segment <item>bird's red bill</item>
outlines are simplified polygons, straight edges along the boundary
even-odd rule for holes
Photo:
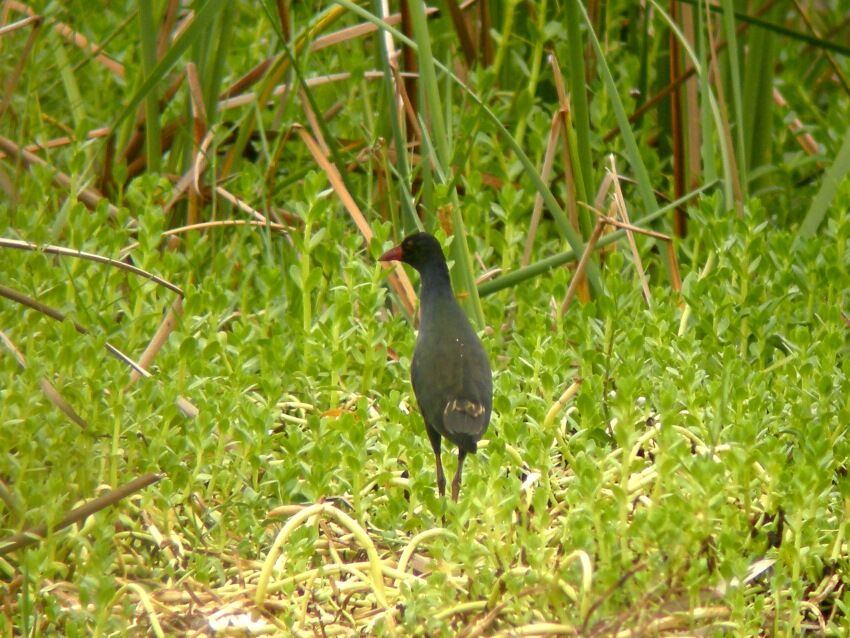
[[[402,261],[403,253],[401,245],[399,245],[389,250],[382,255],[379,259],[379,261],[387,262],[388,261]]]

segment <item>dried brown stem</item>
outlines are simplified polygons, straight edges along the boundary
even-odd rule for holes
[[[33,27],[28,36],[22,51],[14,68],[8,75],[4,87],[4,93],[0,107],[0,118],[1,120],[15,92],[15,89],[28,59],[30,53],[40,32],[42,21],[40,16],[34,16],[18,22],[19,25],[32,23]],[[0,36],[4,33],[0,30]]]
[[[41,245],[19,240],[0,238],[0,248],[7,248],[73,257],[108,265],[120,270],[131,273],[152,281],[183,297],[184,293],[181,288],[155,275],[133,265],[96,254],[53,245]]]
[[[319,166],[326,174],[330,183],[368,244],[374,235],[368,222],[346,187],[338,170],[322,151],[315,139],[303,127],[297,126],[296,130]],[[393,272],[389,277],[391,285],[395,290],[408,313],[412,316],[415,309],[415,293],[408,277],[399,262],[393,262]]]
[[[72,510],[58,523],[50,528],[46,525],[36,526],[14,535],[0,541],[0,556],[5,555],[27,546],[38,542],[48,534],[48,529],[54,533],[76,523],[82,521],[89,516],[117,503],[136,492],[162,479],[165,475],[150,473],[140,477],[99,497],[95,498]]]
[[[19,159],[29,166],[35,165],[44,167],[51,172],[54,183],[69,191],[73,185],[70,177],[58,170],[41,158],[21,147],[6,137],[0,136],[0,151]],[[82,188],[74,196],[90,209],[94,209],[103,201],[108,201],[101,194],[90,188]],[[119,210],[109,202],[107,205],[110,215],[116,216]]]
[[[629,116],[629,122],[634,123],[638,120],[647,112],[656,106],[667,97],[682,83],[686,81],[696,73],[696,68],[690,64],[683,73],[653,96],[645,102]],[[775,4],[776,0],[767,0],[753,15],[757,17],[762,15],[766,12]],[[620,131],[619,127],[614,127],[605,134],[603,141],[608,142],[618,135]],[[717,53],[728,45],[725,40],[721,40],[712,45],[712,52]],[[736,29],[736,35],[744,32],[751,24],[744,22],[739,25]]]
[[[37,311],[57,321],[61,322],[66,319],[66,315],[55,309],[41,302],[15,290],[2,285],[0,285],[0,297],[4,297]],[[152,375],[132,359],[110,344],[106,342],[105,347],[111,354],[147,378]],[[88,330],[76,321],[70,320],[73,326],[78,333],[86,335],[90,334]]]
[[[39,380],[39,385],[45,395],[50,401],[74,423],[83,429],[87,428],[88,424],[74,409],[69,402],[67,402],[58,390],[44,377]],[[21,368],[26,370],[27,366],[25,357],[6,334],[0,329],[0,340],[13,355]]]
[[[605,214],[593,207],[583,204],[583,206],[592,212],[606,223],[619,228],[648,236],[664,241],[671,241],[671,236],[648,229],[646,229],[627,223]]]
[[[102,52],[102,48],[92,43],[84,36],[69,26],[59,21],[51,21],[53,29],[70,43],[94,56],[97,61],[117,77],[123,79],[125,75],[124,66]],[[44,18],[37,15],[33,9],[24,3],[10,0],[6,2],[6,8],[33,17]]]
[[[4,502],[9,510],[18,518],[22,515],[23,511],[17,499],[1,478],[0,481],[0,501]]]
[[[454,27],[458,37],[465,60],[467,68],[471,68],[475,63],[477,55],[473,41],[464,15],[456,0],[446,0]]]
[[[541,178],[544,182],[548,182],[551,176],[554,159],[558,144],[561,125],[561,112],[556,112],[553,116],[551,121],[548,139],[541,171]],[[542,195],[538,192],[535,197],[528,233],[522,257],[520,263],[523,268],[530,263],[531,253],[542,213],[543,205]]]
[[[634,234],[630,228],[626,228],[626,233],[630,248],[632,253],[645,300],[649,305],[651,298],[650,291],[638,249],[635,241]],[[630,225],[630,221],[626,204],[620,185],[620,180],[616,168],[614,156],[610,155],[610,170],[613,176],[614,194],[614,200],[618,214],[625,223]]]
[[[154,359],[166,342],[169,336],[177,324],[178,318],[183,315],[182,297],[177,297],[149,343],[139,359],[140,365],[146,369],[151,365]],[[131,373],[130,380],[127,386],[128,388],[137,382],[141,377],[134,369]]]
[[[594,248],[600,237],[605,224],[601,219],[596,224],[574,273],[560,310],[562,316],[566,313],[572,300],[576,293],[579,283],[583,278],[586,267]]]

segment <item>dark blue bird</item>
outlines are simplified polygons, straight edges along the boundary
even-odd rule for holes
[[[421,280],[420,297],[420,327],[412,362],[411,378],[414,391],[436,459],[437,486],[440,495],[445,496],[445,479],[441,458],[441,436],[459,447],[457,471],[452,482],[452,499],[457,502],[461,481],[463,464],[467,454],[476,452],[478,442],[487,429],[491,414],[492,400],[492,376],[489,361],[482,344],[452,292],[448,268],[439,242],[429,233],[416,233],[404,239],[402,243],[380,257],[380,261],[401,261],[410,265],[419,272]]]

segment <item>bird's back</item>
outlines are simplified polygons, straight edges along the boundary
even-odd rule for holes
[[[423,313],[412,363],[412,382],[417,401],[426,421],[443,436],[468,452],[474,452],[489,423],[492,401],[492,376],[488,358],[480,340],[454,297],[444,295],[423,306]]]

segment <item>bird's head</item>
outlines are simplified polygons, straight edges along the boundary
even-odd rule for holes
[[[402,261],[421,271],[423,267],[433,264],[445,263],[445,258],[441,247],[436,237],[424,232],[419,232],[406,237],[399,245],[389,250],[380,257],[379,261]]]

